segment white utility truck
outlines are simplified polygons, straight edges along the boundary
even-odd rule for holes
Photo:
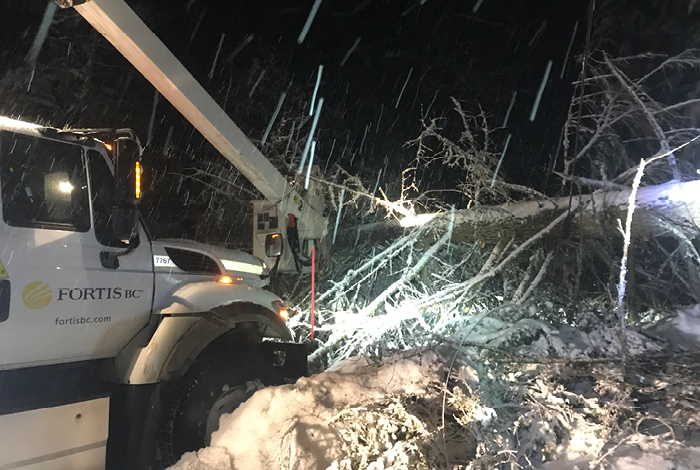
[[[175,58],[122,0],[93,0],[77,2],[62,0],[60,6],[75,8],[123,54],[226,158],[233,162],[267,199],[254,204],[254,255],[182,240],[155,240],[150,237],[137,209],[141,196],[141,144],[129,129],[84,129],[62,130],[0,117],[0,465],[0,470],[117,469],[161,469],[176,461],[182,453],[203,447],[217,427],[220,415],[233,410],[260,386],[292,380],[306,374],[306,353],[285,324],[289,312],[280,298],[268,290],[270,267],[288,271],[308,268],[307,251],[324,240],[327,224],[317,209],[321,200],[314,188],[302,196],[264,157]]]

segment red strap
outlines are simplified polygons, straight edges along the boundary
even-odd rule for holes
[[[311,281],[311,341],[314,342],[314,314],[315,292],[315,245],[312,245]]]

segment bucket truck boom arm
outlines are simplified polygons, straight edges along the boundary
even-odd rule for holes
[[[256,147],[170,51],[130,8],[124,0],[56,0],[60,7],[72,7],[79,13],[119,51],[192,125],[259,190],[268,201],[277,205],[281,214],[293,214],[297,220],[299,237],[303,239],[320,239],[325,235],[326,221],[318,211],[304,200],[287,180]]]

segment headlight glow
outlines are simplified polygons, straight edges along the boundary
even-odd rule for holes
[[[234,271],[255,274],[260,276],[263,272],[263,268],[261,265],[229,260],[221,259],[222,263],[225,269],[229,271]]]

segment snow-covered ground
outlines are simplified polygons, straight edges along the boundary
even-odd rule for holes
[[[700,355],[687,351],[700,348],[700,305],[679,312],[675,319],[656,327],[654,333],[627,332],[631,359],[626,368],[610,358],[619,357],[620,345],[616,329],[589,318],[579,318],[579,329],[567,326],[557,329],[534,320],[506,321],[474,315],[459,320],[451,342],[405,351],[376,363],[362,356],[346,360],[327,371],[291,384],[260,390],[230,415],[224,415],[209,447],[183,456],[173,470],[324,469],[340,470],[533,468],[556,469],[700,469]],[[500,353],[506,344],[510,348],[507,357]],[[672,343],[676,350],[671,356],[668,346]]]

